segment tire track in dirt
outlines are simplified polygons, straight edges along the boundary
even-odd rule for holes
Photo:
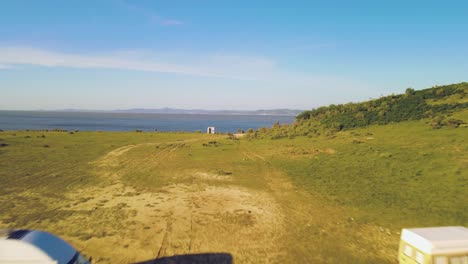
[[[120,147],[109,152],[97,160],[90,163],[95,169],[94,173],[98,176],[111,181],[112,184],[117,184],[121,183],[121,176],[125,173],[131,173],[132,170],[144,169],[150,166],[145,166],[136,168],[133,166],[135,161],[131,158],[127,158],[125,154],[132,150],[144,147],[153,146],[158,148],[158,151],[146,157],[140,157],[138,164],[147,164],[156,167],[174,154],[181,147],[198,141],[207,140],[203,138],[195,138],[193,139],[181,140],[168,142],[154,143],[148,143],[134,144]],[[122,169],[118,167],[124,167]]]
[[[153,227],[148,219],[143,217],[137,218],[141,226],[150,226],[150,230],[159,230],[155,237],[151,250],[156,258],[178,254],[184,254],[202,252],[230,252],[240,262],[252,263],[262,259],[270,258],[281,251],[279,236],[283,229],[283,217],[274,199],[266,192],[258,190],[253,190],[234,185],[232,179],[228,177],[200,171],[190,173],[190,182],[182,184],[172,185],[162,188],[158,193],[153,193],[141,203],[150,203],[157,199],[164,202],[154,205],[160,222]],[[117,183],[121,184],[118,171],[106,172],[116,166],[118,162],[126,159],[126,153],[141,146],[161,146],[159,151],[141,163],[153,166],[164,162],[173,155],[177,155],[178,149],[194,142],[200,141],[200,139],[160,143],[147,143],[122,147],[110,152],[95,163],[99,173],[103,176],[113,175]],[[130,209],[141,210],[138,205],[141,195],[114,198],[111,204],[122,203],[131,204]],[[253,159],[265,160],[261,156],[252,154]],[[216,182],[230,183],[229,186],[222,185],[218,186]],[[105,193],[110,191],[102,190],[96,192]]]
[[[194,139],[182,140],[169,142],[155,143],[145,143],[128,145],[112,150],[96,161],[91,163],[99,166],[114,165],[113,163],[117,161],[117,158],[129,151],[136,148],[146,146],[155,146],[168,145],[163,148],[163,152],[167,151],[167,148],[170,147],[170,151],[173,152],[178,148],[188,143],[192,143],[198,141],[207,140],[203,138],[196,138]]]
[[[167,221],[165,230],[163,238],[160,246],[157,252],[156,259],[157,259],[163,256],[164,255],[162,255],[165,250],[167,243],[167,238],[170,231],[170,226],[172,222],[171,221]]]
[[[85,201],[70,208],[72,209],[106,215],[107,210],[115,215],[107,220],[108,225],[93,226],[94,217],[82,218],[77,215],[70,217],[68,221],[80,221],[92,233],[104,231],[110,235],[95,237],[86,241],[73,241],[88,254],[97,257],[102,256],[100,263],[128,263],[181,254],[216,252],[230,252],[238,263],[257,263],[259,259],[269,262],[277,262],[278,256],[282,254],[284,246],[281,240],[284,232],[284,216],[279,204],[267,189],[251,189],[236,185],[235,176],[220,175],[204,171],[180,171],[189,181],[163,187],[154,192],[143,192],[126,185],[120,178],[123,174],[146,165],[153,169],[165,162],[173,156],[177,156],[180,148],[208,138],[170,142],[134,144],[115,149],[94,162],[96,176],[110,179],[109,184],[86,189],[82,189],[70,194],[72,200],[78,200],[83,197],[90,197]],[[148,146],[160,147],[153,155],[143,156],[137,165],[133,164],[129,152]],[[245,155],[258,162],[265,163],[265,158],[258,154],[246,151]],[[125,215],[123,219],[116,218],[117,214]]]

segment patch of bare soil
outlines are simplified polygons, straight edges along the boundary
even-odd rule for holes
[[[236,138],[240,138],[238,139],[243,138],[248,134],[243,133],[236,133],[232,135]]]
[[[233,181],[232,176],[226,173],[220,174],[204,172],[193,172],[191,182],[166,186],[155,192],[143,192],[123,184],[113,170],[125,157],[125,153],[141,145],[132,145],[112,151],[94,163],[100,176],[112,179],[107,186],[98,186],[93,188],[77,190],[69,194],[70,200],[79,202],[68,205],[69,209],[77,212],[60,223],[63,229],[74,225],[73,230],[68,229],[66,238],[86,254],[93,257],[96,263],[129,263],[182,254],[217,252],[227,252],[233,255],[237,263],[256,263],[260,259],[274,262],[275,255],[281,253],[281,238],[284,228],[281,210],[273,197],[265,192],[245,188],[233,185],[225,186]],[[177,149],[182,142],[166,144],[157,158],[147,162],[160,162]],[[254,155],[258,160],[264,157]]]
[[[266,193],[235,187],[219,187],[206,184],[194,185],[171,185],[157,193],[140,193],[131,188],[120,185],[85,190],[75,193],[76,199],[93,195],[91,199],[69,208],[79,212],[88,212],[89,215],[77,214],[68,218],[66,222],[81,223],[81,230],[76,238],[71,238],[76,246],[101,263],[127,263],[180,254],[207,252],[229,252],[235,256],[236,260],[263,259],[267,257],[266,252],[278,252],[278,235],[282,229],[282,216],[274,200]],[[81,232],[89,235],[89,239],[83,241]]]
[[[223,175],[214,173],[198,172],[197,172],[193,174],[193,176],[194,178],[202,180],[211,180],[225,182],[231,182],[233,181],[233,177],[231,175],[224,173]]]

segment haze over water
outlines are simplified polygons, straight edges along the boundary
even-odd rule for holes
[[[58,129],[88,131],[132,131],[136,130],[153,131],[156,129],[159,131],[188,131],[192,132],[198,130],[205,131],[208,126],[215,126],[217,132],[235,132],[239,129],[246,130],[250,128],[255,129],[262,127],[271,127],[275,122],[286,123],[290,123],[294,121],[294,116],[245,115],[222,115],[188,114],[151,114],[129,113],[105,113],[83,112],[56,112],[34,111],[0,111],[0,129],[5,130],[29,130]]]

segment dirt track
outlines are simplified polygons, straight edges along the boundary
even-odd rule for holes
[[[284,221],[280,206],[276,202],[274,197],[266,191],[249,189],[232,184],[232,176],[216,174],[202,171],[193,172],[190,176],[192,182],[170,185],[161,189],[157,192],[140,192],[131,187],[124,185],[119,179],[118,164],[127,161],[126,153],[137,148],[156,144],[142,144],[122,147],[110,152],[94,163],[100,177],[107,177],[111,179],[111,185],[73,192],[70,197],[93,197],[87,201],[73,208],[79,210],[113,211],[116,207],[127,212],[123,220],[108,214],[108,221],[124,221],[124,226],[115,225],[113,231],[105,230],[112,236],[94,237],[82,244],[82,249],[92,255],[100,256],[104,250],[106,257],[99,257],[98,261],[127,263],[181,254],[208,252],[228,252],[241,262],[253,262],[259,259],[275,258],[276,252],[281,252],[281,239],[284,228]],[[164,148],[149,160],[153,165],[163,162],[181,146],[194,141],[190,141],[166,143]],[[251,152],[245,152],[247,158],[265,160],[261,156]],[[90,218],[89,228],[93,228]]]

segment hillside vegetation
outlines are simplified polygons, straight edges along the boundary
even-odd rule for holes
[[[325,106],[312,110],[303,112],[296,117],[296,122],[290,125],[283,125],[277,124],[270,130],[263,129],[259,132],[266,132],[273,139],[296,136],[317,135],[367,126],[376,124],[380,125],[405,121],[427,119],[429,125],[436,129],[445,126],[458,127],[468,120],[459,120],[451,116],[454,112],[468,108],[468,83],[462,83],[435,87],[417,91],[410,88],[406,90],[405,94],[391,95],[368,101],[359,103],[351,103]]]

